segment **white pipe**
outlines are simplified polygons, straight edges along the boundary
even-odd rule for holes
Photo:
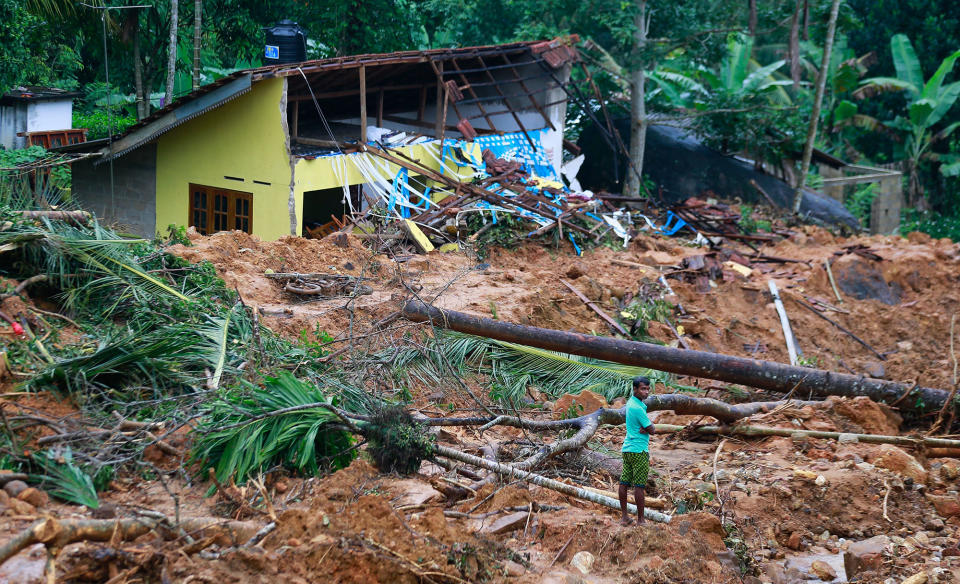
[[[776,286],[773,280],[768,280],[769,289],[773,297],[776,309],[779,315],[780,320],[788,351],[791,366],[797,366],[797,351],[794,342],[794,338],[789,320]]]

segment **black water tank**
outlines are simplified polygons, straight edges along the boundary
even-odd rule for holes
[[[306,60],[306,36],[302,28],[296,23],[290,20],[282,20],[274,26],[265,29],[266,35],[266,43],[264,64],[268,65],[301,62]]]

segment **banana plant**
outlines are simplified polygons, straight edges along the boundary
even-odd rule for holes
[[[906,116],[899,116],[887,125],[905,134],[905,160],[909,177],[909,191],[911,204],[916,204],[922,195],[917,169],[920,159],[937,157],[930,150],[934,142],[947,138],[960,126],[960,122],[954,122],[934,133],[934,128],[950,110],[960,96],[960,81],[944,84],[944,80],[952,71],[956,61],[960,56],[959,50],[943,60],[934,74],[925,82],[919,60],[907,35],[899,34],[891,38],[891,48],[897,77],[876,77],[864,80],[854,95],[859,98],[866,98],[878,93],[894,91],[905,93],[907,99]],[[940,171],[946,176],[960,176],[960,160],[941,165]]]
[[[774,73],[786,64],[784,59],[762,66],[752,58],[753,41],[741,35],[731,35],[728,40],[727,53],[716,71],[700,66],[691,71],[679,70],[670,66],[669,61],[648,75],[671,105],[693,109],[703,109],[705,98],[712,94],[719,93],[744,103],[762,100],[774,104],[791,104],[791,99],[783,87],[793,84],[789,79],[777,79]]]

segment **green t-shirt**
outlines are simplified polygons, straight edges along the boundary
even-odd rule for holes
[[[626,404],[626,425],[627,433],[621,451],[624,452],[637,453],[648,452],[649,448],[649,435],[643,432],[642,429],[652,424],[647,415],[647,407],[643,401],[632,395]]]

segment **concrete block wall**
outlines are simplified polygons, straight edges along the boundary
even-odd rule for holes
[[[90,160],[74,163],[72,174],[72,196],[82,208],[95,214],[102,222],[115,226],[119,231],[149,238],[155,237],[158,227],[156,223],[156,144],[151,142],[113,161],[113,195],[110,180],[111,166],[108,161],[95,166]],[[158,226],[163,230],[167,226]]]

